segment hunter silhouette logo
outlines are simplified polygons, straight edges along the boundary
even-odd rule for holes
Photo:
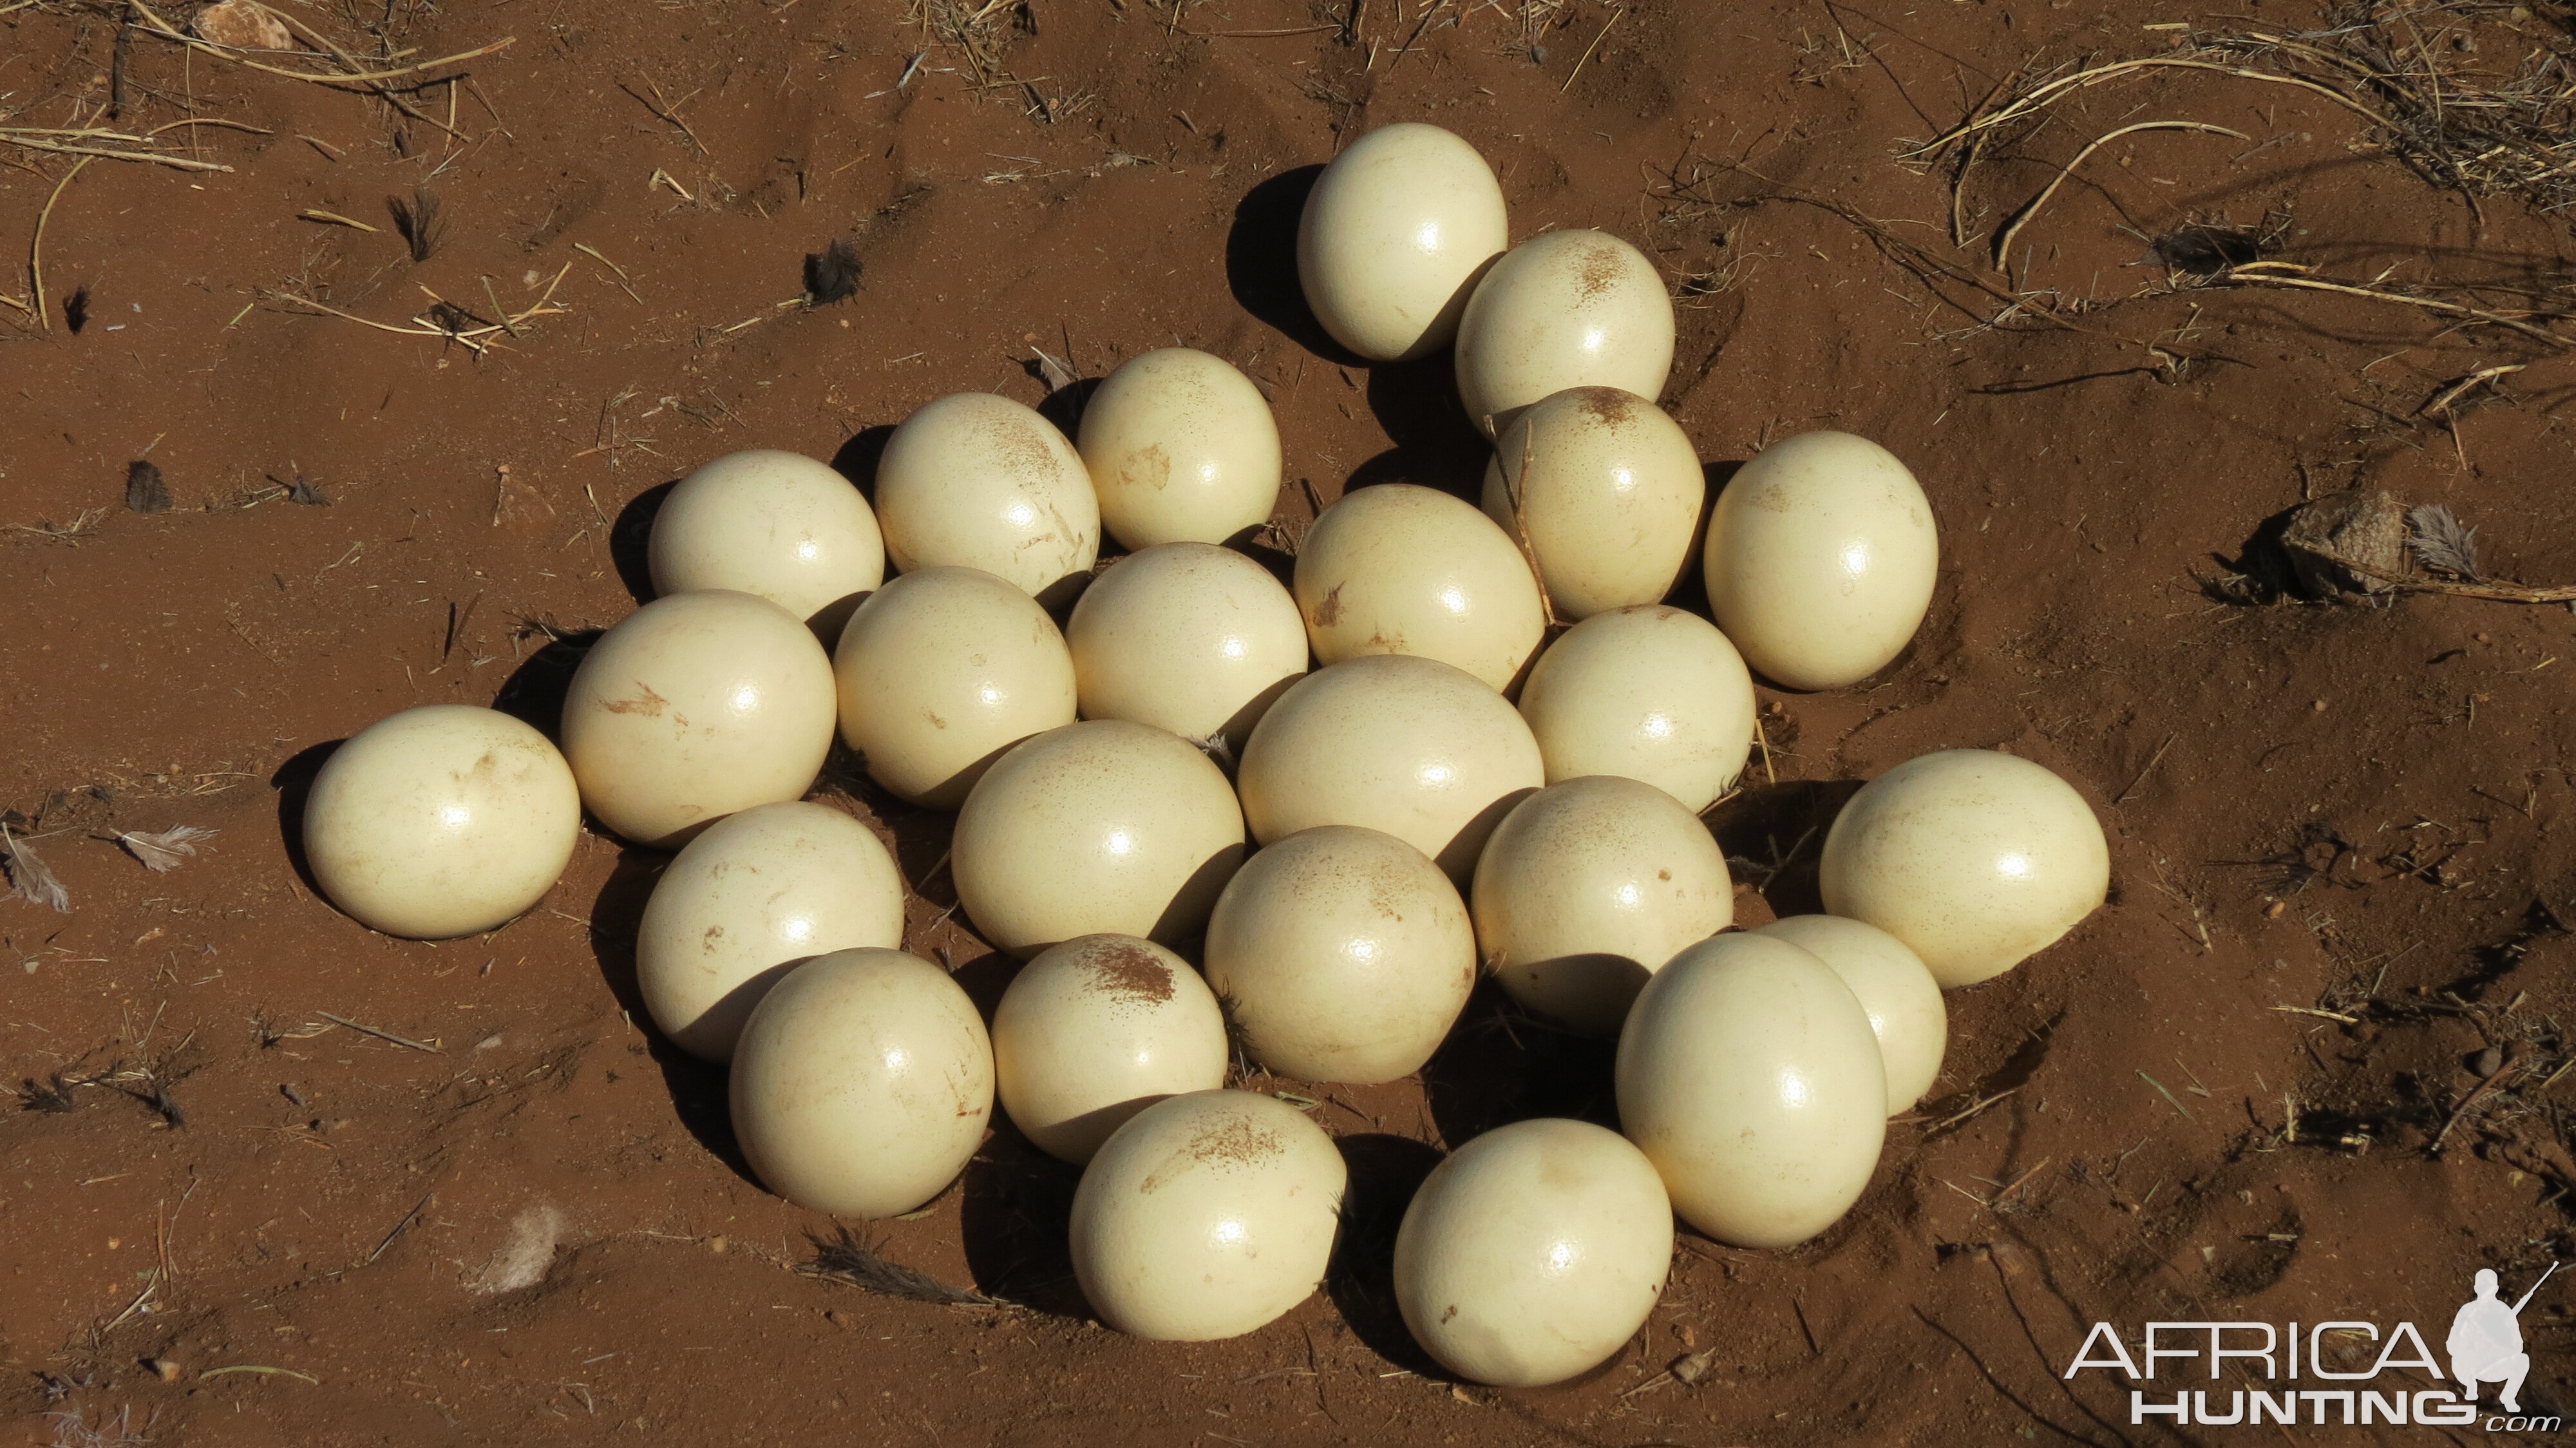
[[[2520,1412],[2518,1397],[2531,1363],[2523,1350],[2519,1314],[2555,1270],[2555,1261],[2538,1282],[2509,1308],[2498,1299],[2498,1278],[2492,1270],[2480,1269],[2474,1279],[2475,1297],[2456,1312],[2445,1344],[2464,1396],[2474,1399],[2482,1382],[2502,1383],[2498,1401],[2508,1414]]]
[[[2131,1388],[2131,1425],[2158,1418],[2198,1426],[2300,1424],[2348,1426],[2379,1424],[2466,1427],[2475,1424],[2490,1432],[2556,1432],[2563,1426],[2558,1415],[2524,1415],[2520,1399],[2531,1364],[2525,1349],[2519,1315],[2556,1270],[2554,1261],[2521,1297],[2508,1303],[2499,1296],[2499,1275],[2483,1268],[2473,1275],[2473,1298],[2455,1311],[2444,1344],[2448,1373],[2415,1323],[2344,1320],[2311,1324],[2248,1322],[2149,1322],[2135,1353],[2110,1323],[2096,1321],[2062,1376],[2070,1380],[2088,1369],[2119,1371],[2134,1383],[2199,1376],[2193,1369],[2205,1359],[2210,1389],[2176,1391],[2169,1400],[2156,1390]],[[2480,1416],[2481,1388],[2492,1383],[2502,1413]],[[2265,1386],[2219,1389],[2233,1358],[2238,1381],[2258,1381]],[[2416,1369],[2422,1377],[2389,1376],[2392,1369]]]

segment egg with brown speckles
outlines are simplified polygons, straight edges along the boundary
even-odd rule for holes
[[[1416,484],[1383,484],[1353,491],[1323,511],[1298,546],[1293,589],[1318,661],[1327,665],[1370,655],[1399,654],[1434,659],[1466,671],[1497,692],[1513,687],[1545,637],[1545,608],[1527,558],[1495,522],[1451,495]]]
[[[1734,785],[1746,764],[1756,736],[1754,687],[1743,660],[1719,629],[1695,615],[1661,604],[1596,613],[1557,638],[1537,660],[1520,695],[1519,708],[1539,745],[1550,784],[1583,775],[1619,775],[1655,785],[1697,813]]]
[[[1723,852],[1697,816],[1665,792],[1633,779],[1602,775],[1565,780],[1527,797],[1506,816],[1485,848],[1474,876],[1473,911],[1479,948],[1507,993],[1531,1010],[1589,1035],[1616,1035],[1644,981],[1677,953],[1733,923],[1732,887]]]
[[[1217,999],[1197,971],[1179,956],[1147,939],[1100,933],[1068,940],[1036,956],[1013,977],[993,1018],[992,1033],[999,1097],[1013,1124],[1044,1152],[1077,1165],[1088,1162],[1113,1131],[1161,1098],[1222,1087],[1230,1057],[1225,1024]]]
[[[1244,855],[1244,824],[1236,798],[1222,771],[1194,745],[1164,731],[1126,721],[1101,719],[1068,725],[1031,738],[1006,754],[982,776],[959,813],[953,836],[951,867],[958,899],[986,940],[1024,959],[1067,939],[1106,932],[1147,937],[1168,946],[1195,937]]]
[[[1265,567],[1242,554],[1204,543],[1182,542],[1147,548],[1107,567],[1078,600],[1064,633],[1074,662],[1080,710],[1086,719],[1130,719],[1197,742],[1221,742],[1231,755],[1238,755],[1260,717],[1308,668],[1306,629],[1292,596]]]
[[[1674,315],[1663,277],[1651,261],[1627,242],[1605,232],[1578,229],[1545,233],[1510,250],[1484,274],[1460,319],[1455,355],[1456,384],[1469,416],[1491,436],[1510,426],[1518,411],[1568,387],[1608,385],[1653,401],[1666,384],[1674,347]]]
[[[497,928],[534,905],[554,885],[568,863],[580,829],[580,798],[573,774],[552,743],[532,726],[499,711],[466,705],[428,705],[402,711],[368,726],[334,750],[314,779],[301,816],[302,844],[316,882],[331,902],[371,929],[415,939],[447,939]]]
[[[1205,961],[1208,983],[1224,999],[1247,1054],[1273,1072],[1305,1080],[1374,1083],[1409,1075],[1429,1060],[1463,1009],[1477,975],[1476,939],[1465,906],[1447,876],[1418,850],[1384,833],[1355,827],[1327,826],[1296,833],[1257,852],[1222,894],[1206,931]]]
[[[760,1181],[799,1208],[870,1220],[902,1214],[937,1196],[961,1171],[985,1136],[993,1097],[993,1062],[987,1030],[966,992],[939,966],[890,949],[853,949],[825,955],[797,967],[764,996],[744,1026],[731,1066],[728,1095],[735,1140]]]
[[[1372,655],[1330,665],[1296,684],[1264,715],[1244,749],[1237,781],[1251,833],[1265,845],[1314,826],[1347,824],[1384,831],[1429,856],[1463,885],[1494,827],[1522,796],[1543,784],[1543,764],[1530,729],[1508,702],[1470,675],[1438,661],[1405,655]]]
[[[1131,551],[1181,541],[1223,543],[1270,520],[1283,476],[1279,433],[1268,403],[1253,382],[1221,358],[1194,349],[1174,347],[1149,351],[1120,364],[1085,401],[1078,430],[1080,454],[1097,493],[1102,521],[1109,534]]]
[[[1043,608],[1025,592],[992,574],[973,568],[933,567],[902,575],[871,595],[851,617],[833,657],[842,740],[864,757],[870,777],[909,803],[942,810],[957,809],[986,769],[1018,741],[1073,721],[1077,707],[1074,664],[1063,637]]]
[[[1054,608],[1068,604],[1088,579],[1102,539],[1099,503],[1081,456],[1059,430],[1033,409],[998,395],[970,392],[944,396],[915,411],[889,437],[876,471],[876,508],[890,560],[905,574],[930,566],[970,566],[997,575]]]
[[[1214,1089],[1172,1097],[1139,1112],[1109,1137],[1087,1166],[1074,1196],[1069,1232],[1072,1263],[1083,1294],[1108,1326],[1135,1337],[1168,1341],[1205,1341],[1243,1335],[1274,1321],[1313,1293],[1324,1275],[1336,1235],[1349,1172],[1331,1137],[1299,1110],[1265,1094]]]
[[[636,984],[656,1025],[680,1047],[705,1060],[727,1062],[751,1009],[774,983],[807,958],[853,947],[894,948],[902,943],[906,888],[884,843],[860,820],[821,803],[790,801],[759,806],[725,817],[689,842],[656,882],[641,918],[636,943]]]
[[[726,588],[767,598],[807,621],[828,649],[862,596],[882,583],[886,558],[874,510],[847,478],[823,463],[793,452],[758,449],[725,454],[700,466],[671,489],[654,514],[647,550],[650,575],[657,594]]]
[[[1794,436],[1763,450],[1731,477],[1712,510],[1703,556],[1704,578],[1713,617],[1754,670],[1790,688],[1814,690],[1844,687],[1875,674],[1896,658],[1918,631],[1933,596],[1939,560],[1932,507],[1909,469],[1886,449],[1848,433],[1821,431]]]
[[[707,825],[741,808],[800,797],[818,775],[832,737],[835,703],[831,662],[802,619],[766,599],[724,589],[657,598],[607,631],[584,656],[569,685],[562,716],[563,751],[590,810],[608,829],[638,844],[674,850]]]
[[[1679,426],[1650,400],[1614,387],[1585,386],[1554,393],[1521,412],[1500,437],[1483,484],[1482,510],[1535,557],[1556,617],[1572,623],[1608,609],[1658,603],[1672,591],[1692,560],[1706,503],[1707,485],[1695,448]]]
[[[1374,128],[1344,148],[1317,176],[1301,213],[1297,238],[1298,271],[1305,300],[1318,321],[1340,343],[1372,361],[1406,361],[1427,356],[1451,342],[1476,280],[1509,243],[1504,195],[1488,163],[1471,144],[1443,128],[1413,121]]]

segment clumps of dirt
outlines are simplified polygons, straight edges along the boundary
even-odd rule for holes
[[[1120,942],[1089,953],[1088,962],[1091,968],[1091,988],[1098,993],[1139,1005],[1158,1005],[1172,1000],[1174,993],[1172,971],[1155,953],[1141,946]]]

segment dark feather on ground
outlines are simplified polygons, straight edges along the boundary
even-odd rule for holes
[[[72,291],[66,298],[63,305],[65,319],[68,330],[78,336],[84,329],[89,319],[90,309],[90,290],[87,284],[83,284]]]
[[[136,460],[129,463],[125,499],[125,505],[129,511],[146,514],[167,511],[172,507],[172,498],[161,470],[148,460]]]
[[[2417,560],[2429,569],[2474,582],[2483,578],[2478,565],[2476,528],[2464,526],[2446,505],[2426,504],[2409,511],[2409,545]]]
[[[1004,1301],[972,1290],[953,1287],[925,1273],[885,1258],[876,1246],[842,1226],[834,1237],[808,1236],[817,1253],[813,1261],[796,1269],[804,1275],[842,1282],[884,1295],[943,1305],[995,1307],[1012,1305]]]
[[[411,198],[387,197],[387,206],[398,230],[408,244],[414,262],[426,262],[435,254],[443,240],[445,229],[441,199],[434,190],[424,184],[416,187]]]
[[[810,305],[824,305],[845,300],[856,294],[862,269],[861,261],[854,249],[846,240],[835,239],[821,252],[805,256],[803,272],[807,299]]]

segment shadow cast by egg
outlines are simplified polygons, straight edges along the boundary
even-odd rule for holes
[[[275,770],[267,783],[278,792],[276,810],[282,845],[289,862],[299,881],[319,899],[329,901],[312,869],[303,838],[303,822],[312,787],[323,765],[347,740],[343,738],[316,744],[297,752]]]
[[[1426,1377],[1446,1379],[1447,1373],[1418,1346],[1402,1318],[1392,1278],[1395,1243],[1404,1215],[1421,1183],[1443,1159],[1441,1151],[1427,1144],[1388,1133],[1361,1133],[1337,1139],[1349,1176],[1342,1206],[1341,1225],[1322,1290],[1362,1343],[1392,1364]]]

